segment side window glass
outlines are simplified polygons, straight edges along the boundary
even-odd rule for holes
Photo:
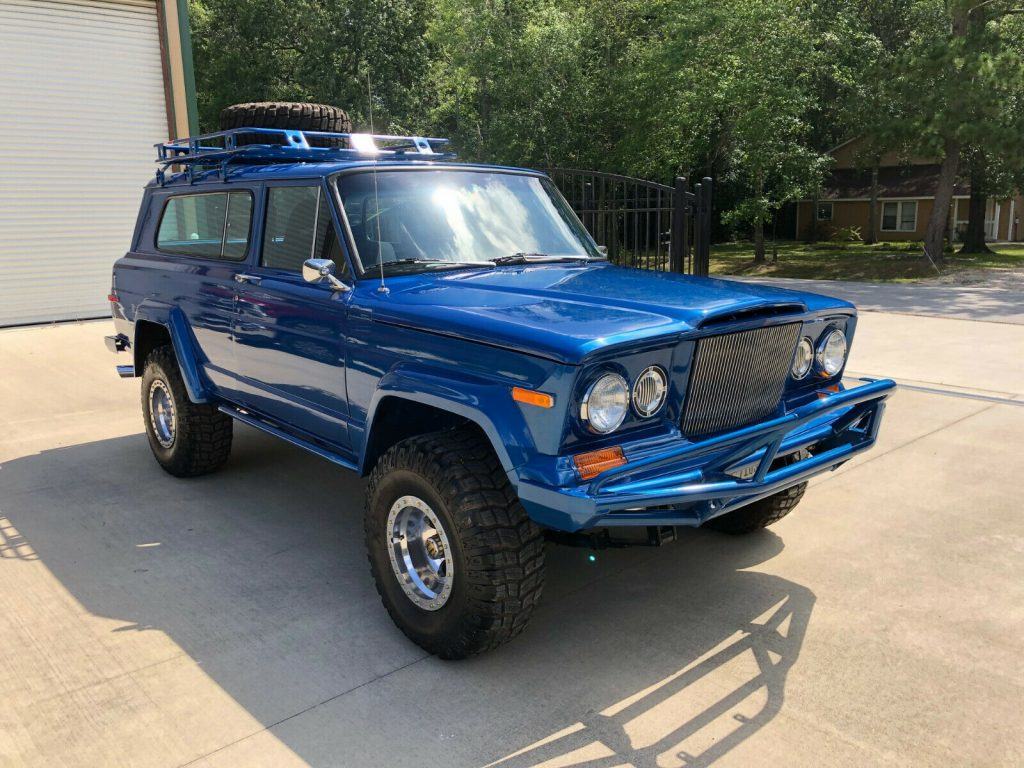
[[[157,240],[157,249],[168,252],[207,258],[220,258],[227,198],[227,194],[210,194],[178,196],[170,198],[165,207],[158,231]]]
[[[167,200],[158,229],[156,246],[161,251],[205,258],[239,260],[245,257],[248,247],[252,209],[252,195],[247,192],[211,193],[173,196]]]
[[[347,262],[342,252],[338,236],[331,215],[326,195],[321,194],[317,224],[316,244],[314,250],[314,258],[328,259],[334,262],[336,266],[335,276],[346,281],[350,275]]]
[[[299,273],[304,261],[311,258],[330,258],[336,262],[340,278],[347,274],[347,266],[341,254],[339,242],[333,226],[327,199],[319,186],[303,187],[270,187],[261,262],[264,267]]]
[[[316,220],[319,187],[270,187],[261,262],[263,266],[297,273],[305,260],[311,258],[315,218]]]
[[[244,258],[247,252],[250,233],[253,203],[251,194],[246,193],[229,193],[228,198],[228,208],[225,221],[225,228],[223,254],[224,258],[235,260],[240,260]]]

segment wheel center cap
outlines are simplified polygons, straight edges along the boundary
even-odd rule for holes
[[[443,553],[443,544],[434,537],[430,537],[425,544],[426,550],[429,556],[434,559],[438,559]]]

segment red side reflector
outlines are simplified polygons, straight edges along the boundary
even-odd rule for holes
[[[114,293],[110,293],[107,298],[108,301],[112,303],[117,303],[119,300],[116,294]]]
[[[527,404],[549,409],[554,406],[554,398],[552,395],[518,387],[514,387],[511,389],[513,400]]]
[[[581,479],[588,480],[609,469],[623,465],[627,463],[621,447],[616,446],[573,456],[573,462]]]

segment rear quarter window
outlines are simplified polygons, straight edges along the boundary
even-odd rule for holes
[[[165,203],[156,238],[156,249],[165,252],[203,258],[235,260],[242,260],[248,251],[250,237],[253,201],[250,192],[227,192],[170,196]]]

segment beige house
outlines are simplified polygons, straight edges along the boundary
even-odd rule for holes
[[[872,171],[858,163],[859,138],[840,145],[830,152],[835,163],[818,200],[802,200],[795,205],[794,233],[797,240],[811,240],[817,228],[817,239],[827,239],[857,232],[866,240],[871,226]],[[877,240],[922,240],[932,209],[940,164],[929,158],[912,158],[907,162],[890,153],[882,157],[877,174],[877,208],[875,218],[875,236]],[[1024,230],[1019,219],[1024,213],[1024,195],[1004,200],[988,199],[986,211],[986,236],[988,240],[1024,241]],[[952,239],[959,240],[967,226],[969,187],[962,179],[955,187],[949,222]]]

